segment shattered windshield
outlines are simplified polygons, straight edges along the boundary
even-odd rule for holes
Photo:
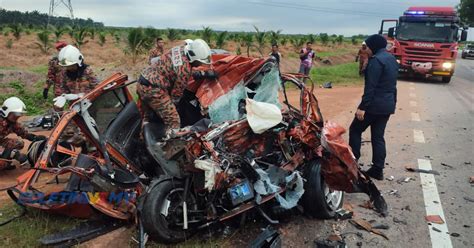
[[[397,30],[397,39],[401,40],[410,41],[415,41],[438,42],[453,42],[458,28],[453,27],[451,23],[447,22],[401,22]]]

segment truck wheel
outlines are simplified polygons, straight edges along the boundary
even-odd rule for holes
[[[449,83],[451,80],[451,76],[445,76],[447,77],[442,77],[442,82],[445,83]]]
[[[160,183],[153,188],[145,199],[142,212],[140,216],[145,232],[150,235],[150,237],[160,242],[167,243],[177,243],[182,242],[194,234],[193,229],[184,230],[182,225],[183,217],[183,205],[182,201],[184,192],[184,185],[181,181],[175,180],[168,180]],[[197,205],[196,200],[190,192],[187,196],[187,206],[188,210],[197,210]],[[181,226],[177,224],[181,222]]]
[[[315,160],[308,164],[305,169],[305,179],[307,180],[304,186],[305,191],[302,197],[302,202],[301,202],[305,212],[311,216],[314,217],[325,219],[333,218],[337,209],[341,208],[343,203],[343,192],[331,190],[326,184],[321,174],[321,160]]]

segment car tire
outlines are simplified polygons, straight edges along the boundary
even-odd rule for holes
[[[442,77],[442,82],[445,83],[449,83],[451,80],[451,76],[445,76],[447,77]]]
[[[327,219],[334,218],[337,209],[342,208],[344,194],[340,191],[332,191],[325,183],[321,173],[321,160],[315,160],[306,165],[304,176],[306,180],[304,187],[305,191],[302,197],[302,204],[305,213],[312,217]]]
[[[144,230],[151,238],[157,241],[168,244],[183,242],[184,241],[194,234],[193,229],[184,230],[178,227],[171,227],[166,219],[170,213],[168,211],[172,203],[169,200],[170,195],[177,192],[184,193],[184,183],[177,180],[166,180],[153,187],[146,197],[140,217],[143,224]],[[166,218],[163,211],[166,208]],[[165,204],[170,204],[167,208]],[[187,195],[190,197],[191,193]]]

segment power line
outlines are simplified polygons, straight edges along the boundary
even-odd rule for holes
[[[337,14],[352,15],[365,16],[376,17],[380,17],[393,16],[393,14],[383,13],[371,12],[363,11],[359,11],[343,9],[324,8],[318,7],[313,7],[306,5],[290,3],[278,2],[246,2],[248,3],[257,5],[261,5],[271,7],[286,8],[302,10],[315,12],[330,13]]]

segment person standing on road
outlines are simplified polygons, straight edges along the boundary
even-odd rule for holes
[[[359,50],[356,58],[356,62],[359,62],[359,75],[362,76],[363,76],[370,56],[369,55],[370,52],[366,45],[365,40],[362,44],[362,46]]]
[[[299,73],[304,75],[309,76],[313,61],[315,57],[315,53],[312,49],[312,42],[307,42],[306,45],[306,47],[301,49],[300,52],[300,62],[301,60],[300,66]]]
[[[366,171],[369,176],[378,180],[383,180],[383,171],[385,163],[386,151],[384,136],[385,128],[391,114],[394,114],[397,100],[397,90],[396,85],[398,73],[398,64],[394,56],[386,51],[387,40],[381,35],[372,35],[367,38],[365,42],[369,50],[369,54],[373,54],[369,59],[365,73],[365,80],[364,93],[360,104],[356,112],[355,117],[350,127],[349,138],[349,143],[356,159],[360,159],[361,141],[362,134],[370,125],[371,131],[372,157],[372,167]]]
[[[61,68],[59,65],[59,61],[58,56],[56,53],[50,60],[48,64],[48,69],[47,80],[44,86],[43,94],[43,98],[46,99],[48,98],[48,93],[51,86],[53,86],[54,96],[56,97],[62,94],[61,92],[60,79]],[[55,44],[55,48],[58,52],[67,45],[67,43],[62,41]]]
[[[163,120],[168,135],[174,129],[179,129],[182,125],[178,111],[177,106],[184,94],[189,80],[193,79],[197,80],[206,78],[206,73],[194,70],[198,66],[211,64],[211,51],[208,45],[204,40],[197,39],[187,45],[174,47],[168,52],[162,55],[161,63],[153,64],[145,68],[138,80],[137,91],[142,109],[144,123],[149,121],[154,113]]]
[[[157,37],[155,41],[155,46],[149,53],[148,64],[152,64],[152,62],[159,60],[159,58],[164,52],[164,41],[161,37]]]
[[[0,109],[0,158],[9,160],[14,159],[22,163],[26,162],[27,159],[25,155],[20,153],[24,146],[23,140],[18,138],[9,138],[8,135],[13,133],[22,138],[32,141],[44,140],[46,137],[29,133],[17,120],[26,113],[26,107],[23,101],[16,97],[10,97],[4,101]],[[9,164],[5,165],[6,161],[0,159],[0,168],[13,169],[15,165]]]

